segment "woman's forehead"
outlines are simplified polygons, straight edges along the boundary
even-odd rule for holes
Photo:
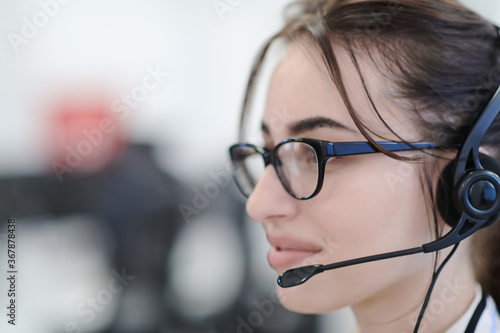
[[[291,45],[286,56],[276,68],[271,80],[269,88],[263,122],[271,132],[281,132],[285,131],[301,120],[308,118],[322,117],[331,119],[350,128],[357,130],[356,126],[337,88],[329,75],[318,51],[314,50],[310,44],[295,43]],[[356,56],[359,67],[372,99],[384,121],[396,132],[404,135],[408,140],[419,139],[417,128],[409,119],[408,111],[402,107],[398,107],[390,98],[390,90],[394,83],[389,81],[368,57]],[[353,107],[364,123],[382,137],[394,137],[390,130],[385,126],[376,113],[364,88],[361,78],[348,53],[342,48],[336,47],[335,53],[342,75],[342,79]]]

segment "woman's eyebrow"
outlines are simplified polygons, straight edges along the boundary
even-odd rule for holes
[[[341,123],[332,119],[324,117],[315,117],[303,119],[292,124],[288,126],[291,135],[297,135],[305,131],[325,127],[353,132],[357,132],[356,131]],[[270,129],[268,125],[264,122],[261,123],[261,129],[264,134],[270,135]]]
[[[318,128],[325,127],[353,132],[356,132],[347,126],[335,120],[329,118],[321,117],[312,117],[314,118],[309,118],[301,120],[289,126],[290,132],[292,135],[296,135],[302,132]]]

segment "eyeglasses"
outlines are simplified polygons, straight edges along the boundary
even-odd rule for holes
[[[249,197],[253,191],[261,175],[266,167],[272,163],[283,186],[290,195],[297,199],[302,200],[310,199],[319,193],[323,184],[325,169],[332,168],[327,163],[332,157],[379,153],[369,142],[332,142],[302,138],[293,138],[281,142],[271,150],[267,150],[248,143],[239,143],[230,147],[230,156],[233,166],[233,179],[244,196]],[[390,152],[417,150],[437,147],[435,143],[421,142],[409,144],[395,142],[376,142],[382,147]]]

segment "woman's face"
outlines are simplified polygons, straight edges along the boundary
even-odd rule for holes
[[[419,164],[397,161],[379,153],[337,158],[329,161],[322,190],[315,198],[303,201],[292,198],[282,186],[273,167],[267,167],[247,203],[247,210],[251,218],[262,223],[271,246],[268,258],[270,264],[278,274],[295,267],[313,264],[327,264],[360,257],[415,247],[430,241],[433,228],[419,176]],[[292,45],[287,56],[277,68],[271,81],[263,122],[263,131],[266,147],[270,149],[283,140],[294,137],[304,137],[336,142],[367,141],[359,132],[325,70],[319,65],[320,59],[297,44]],[[402,303],[401,312],[411,311],[402,304],[414,306],[420,301],[432,271],[432,255],[415,255],[353,266],[325,272],[313,277],[303,285],[279,290],[281,302],[290,310],[306,313],[322,313],[352,305],[361,310],[365,307],[386,300],[394,304]],[[388,99],[389,84],[371,62],[358,58],[364,76],[379,111],[391,128],[408,140],[421,139],[414,125],[395,104]],[[354,107],[368,126],[386,137],[378,141],[397,140],[381,123],[369,103],[356,70],[345,52],[336,50],[344,81]]]

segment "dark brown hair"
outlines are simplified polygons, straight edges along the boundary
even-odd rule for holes
[[[500,84],[500,40],[496,27],[454,0],[308,0],[297,2],[290,6],[286,26],[268,41],[257,56],[249,79],[240,122],[240,132],[243,137],[256,81],[269,48],[275,40],[282,38],[290,43],[306,41],[318,51],[332,81],[339,92],[347,109],[360,132],[383,153],[393,158],[404,160],[410,159],[387,151],[377,145],[373,136],[377,134],[360,119],[351,103],[334,50],[337,46],[347,51],[360,77],[364,90],[380,120],[402,141],[407,142],[386,124],[380,115],[365,82],[357,60],[360,55],[367,56],[385,76],[390,78],[397,90],[389,96],[397,105],[401,104],[409,115],[415,118],[425,140],[437,143],[442,151],[453,151],[465,138],[475,120]],[[478,280],[500,305],[500,221],[482,231],[475,234],[472,254]],[[499,159],[500,135],[500,120],[496,119],[481,144],[494,158]],[[424,185],[433,201],[435,190],[428,174]],[[436,238],[441,234],[437,225],[436,210],[433,206]]]

